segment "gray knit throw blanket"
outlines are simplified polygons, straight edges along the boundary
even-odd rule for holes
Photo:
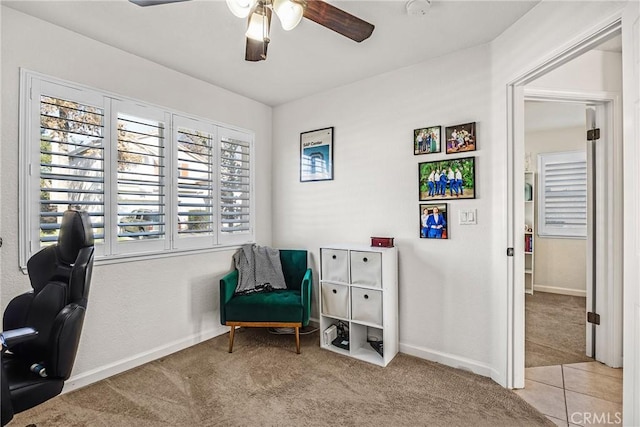
[[[259,292],[264,292],[279,289],[286,289],[286,285],[283,273],[279,254],[279,250],[267,247],[260,246],[253,244],[248,244],[242,246],[233,256],[235,267],[238,271],[238,284],[234,294],[244,295]]]

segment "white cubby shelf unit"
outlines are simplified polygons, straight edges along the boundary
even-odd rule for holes
[[[398,315],[398,274],[397,251],[395,247],[388,248],[357,245],[331,245],[320,248],[320,344],[321,348],[381,366],[385,366],[398,354],[399,342]],[[325,341],[325,331],[332,325],[337,325],[341,322],[348,328],[349,342],[348,350]],[[382,342],[382,355],[374,348],[375,342]]]

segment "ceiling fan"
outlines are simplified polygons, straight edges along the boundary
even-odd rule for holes
[[[373,25],[342,10],[322,0],[226,0],[228,7],[235,16],[248,19],[246,38],[245,61],[258,61],[265,60],[267,55],[267,48],[270,41],[269,34],[271,22],[272,10],[278,17],[284,30],[289,31],[296,27],[303,17],[317,23],[357,42],[361,42],[370,37],[374,29]],[[140,6],[147,6],[186,1],[189,0],[128,0]]]

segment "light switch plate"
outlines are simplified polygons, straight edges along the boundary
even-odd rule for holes
[[[467,220],[467,212],[465,211],[460,210],[459,213],[459,224],[461,225],[466,224]]]
[[[477,210],[475,209],[470,209],[468,210],[460,210],[459,213],[459,224],[462,225],[476,225],[477,223]]]

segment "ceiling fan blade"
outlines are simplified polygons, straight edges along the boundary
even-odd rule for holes
[[[304,17],[351,39],[357,42],[361,42],[370,37],[375,27],[371,24],[321,0],[308,0],[304,12]]]
[[[179,2],[188,1],[190,0],[129,0],[130,2],[142,7],[149,6],[165,4]]]
[[[255,62],[263,60],[266,60],[267,49],[268,45],[268,41],[257,41],[253,39],[246,37],[246,43],[245,60]]]

